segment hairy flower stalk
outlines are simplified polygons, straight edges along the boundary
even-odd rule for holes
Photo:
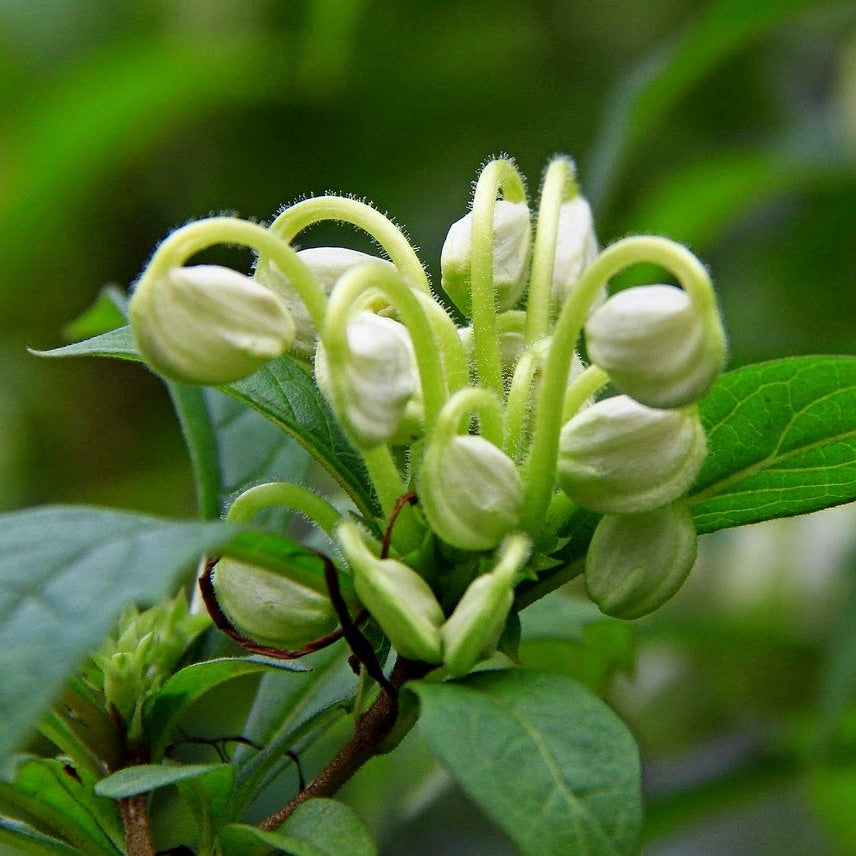
[[[140,353],[153,369],[171,378],[202,384],[226,384],[250,375],[271,360],[293,360],[311,374],[319,393],[313,404],[354,447],[347,452],[371,482],[364,487],[381,509],[374,520],[364,494],[352,494],[363,519],[345,522],[331,506],[304,488],[261,486],[238,498],[229,517],[249,521],[260,503],[285,504],[306,514],[335,538],[343,597],[341,604],[320,580],[226,560],[214,572],[214,589],[222,611],[240,632],[265,644],[290,647],[328,630],[338,622],[359,658],[367,655],[350,618],[362,607],[384,633],[404,663],[378,698],[371,740],[380,741],[396,717],[394,691],[406,678],[438,667],[460,677],[493,652],[514,609],[562,584],[575,558],[562,533],[573,529],[575,515],[601,514],[585,564],[586,591],[606,613],[632,619],[657,608],[678,590],[694,562],[696,534],[683,499],[705,462],[706,440],[696,404],[716,380],[725,363],[725,339],[708,271],[685,247],[660,236],[631,236],[598,250],[591,208],[579,188],[572,160],[557,156],[547,168],[532,236],[530,208],[522,178],[510,159],[489,161],[476,183],[471,212],[450,227],[440,258],[444,291],[468,318],[461,328],[432,291],[422,262],[400,229],[373,207],[346,196],[307,199],[283,210],[269,228],[228,217],[191,223],[165,240],[141,277],[131,304],[131,324]],[[389,258],[375,258],[341,246],[295,251],[291,244],[304,229],[323,220],[347,222],[367,232]],[[254,278],[221,268],[186,266],[194,253],[219,242],[244,245],[258,254]],[[637,263],[652,263],[672,274],[678,284],[635,286],[606,298],[610,278]],[[368,756],[362,744],[342,751],[346,766]],[[617,394],[596,400],[608,386]]]

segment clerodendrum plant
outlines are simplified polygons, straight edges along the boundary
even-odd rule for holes
[[[0,526],[0,639],[7,699],[0,702],[6,753],[20,743],[33,719],[61,757],[20,755],[0,793],[0,839],[31,853],[153,854],[150,793],[174,784],[191,820],[155,824],[168,845],[206,854],[376,852],[366,829],[350,809],[329,799],[370,757],[393,749],[417,720],[434,753],[524,854],[637,853],[642,819],[638,753],[625,726],[598,697],[566,676],[518,667],[522,611],[582,573],[591,599],[605,616],[632,620],[656,610],[679,590],[695,561],[697,533],[825,507],[854,498],[853,482],[836,475],[852,458],[854,362],[833,356],[785,360],[722,375],[727,347],[708,270],[688,249],[664,237],[632,236],[598,251],[589,205],[578,190],[571,160],[558,156],[547,166],[534,225],[523,179],[507,158],[488,162],[477,180],[471,212],[451,226],[441,255],[442,288],[458,310],[450,313],[407,239],[389,219],[356,199],[330,196],[304,200],[284,210],[269,227],[226,216],[193,222],[173,232],[157,249],[135,287],[128,309],[130,324],[51,354],[90,354],[142,360],[167,380],[191,450],[204,518],[220,515],[219,431],[200,386],[218,387],[298,440],[338,481],[348,502],[287,482],[253,483],[226,503],[225,520],[181,523],[95,509],[50,508],[5,515]],[[237,732],[204,741],[181,727],[192,703],[233,677],[267,673]],[[351,734],[298,793],[271,795],[270,781],[345,711],[353,715]],[[387,259],[337,247],[294,250],[297,234],[323,219],[350,223],[372,236]],[[274,507],[299,513],[329,538],[321,553],[253,525],[258,514]],[[253,277],[220,266],[188,264],[194,255],[218,243],[246,246],[257,255]],[[608,296],[608,282],[627,267],[652,262],[678,283],[635,286]],[[197,610],[166,596],[179,570],[205,555]],[[203,659],[196,641],[212,621],[252,655]],[[196,741],[219,753],[219,763],[188,763],[181,746]],[[580,629],[579,609],[567,613],[569,636]],[[129,602],[157,602],[147,611],[125,608]],[[272,679],[290,687],[269,693]]]

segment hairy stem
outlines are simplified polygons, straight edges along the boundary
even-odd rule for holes
[[[120,813],[124,830],[126,847],[129,856],[155,856],[155,850],[151,834],[146,794],[138,794],[133,796],[123,798],[118,801]]]
[[[382,689],[374,702],[356,724],[353,733],[337,754],[315,779],[292,800],[261,823],[259,828],[270,831],[278,829],[300,805],[312,798],[332,796],[356,773],[358,769],[376,753],[378,747],[391,731],[398,717],[398,690],[408,681],[422,677],[435,667],[429,664],[399,657],[389,678],[390,689]]]

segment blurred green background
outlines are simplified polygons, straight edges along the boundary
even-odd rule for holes
[[[576,157],[583,189],[593,203],[602,244],[630,232],[659,232],[687,242],[713,270],[731,340],[731,365],[800,353],[856,353],[856,6],[852,2],[633,0],[475,0],[466,4],[447,0],[132,0],[2,0],[0,18],[0,509],[76,500],[184,516],[194,514],[193,486],[177,426],[161,383],[138,367],[109,361],[39,361],[24,349],[56,347],[106,283],[128,287],[159,240],[175,225],[217,211],[268,221],[284,203],[329,190],[368,197],[406,228],[436,280],[444,230],[467,209],[472,179],[485,158],[507,151],[516,158],[535,194],[546,159],[557,150]],[[649,854],[856,853],[855,644],[854,513],[843,512],[707,540],[694,584],[658,619],[640,625],[637,676],[610,684],[610,693],[644,744],[652,803]],[[413,801],[399,830],[380,808],[391,774],[380,765],[357,781],[353,797],[388,832],[390,853],[504,853],[461,795],[439,780]],[[359,236],[327,226],[306,235],[306,245],[336,242],[362,247]],[[224,253],[218,257],[248,267],[251,259]],[[670,796],[692,791],[695,803]]]

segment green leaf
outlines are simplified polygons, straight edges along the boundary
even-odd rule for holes
[[[793,358],[748,366],[723,375],[699,407],[708,438],[709,454],[689,498],[699,533],[819,510],[856,499],[856,357],[819,356]]]
[[[629,155],[674,106],[702,79],[721,63],[774,26],[784,23],[787,16],[815,5],[815,0],[761,0],[748,4],[741,0],[720,0],[709,5],[683,37],[653,52],[623,78],[612,97],[608,99],[609,109],[601,127],[588,168],[584,173],[588,195],[598,207],[604,206]]]
[[[229,766],[221,764],[173,764],[167,765],[147,764],[127,767],[117,771],[98,782],[95,787],[95,794],[116,800],[152,791],[188,779],[198,777]]]
[[[119,765],[122,755],[121,738],[115,722],[110,718],[103,701],[78,676],[72,676],[63,687],[55,705],[43,715],[38,725],[39,731],[55,744],[61,753],[69,757],[79,772],[83,770],[100,777],[105,769],[114,769]]]
[[[111,800],[100,799],[93,794],[94,776],[83,771],[75,771],[58,759],[27,758],[18,765],[14,783],[0,783],[0,804],[4,809],[21,815],[22,819],[36,824],[46,833],[58,836],[76,847],[80,853],[101,856],[108,854],[119,856],[123,851],[123,835],[115,804]]]
[[[202,388],[177,382],[165,382],[174,407],[191,461],[196,489],[199,515],[204,519],[217,520],[221,515],[221,483],[217,439]]]
[[[252,486],[266,482],[283,481],[294,483],[305,483],[309,456],[292,438],[256,411],[217,389],[205,388],[204,393],[216,440],[221,486],[220,504],[223,508],[237,495]],[[254,522],[277,531],[283,531],[292,513],[284,509],[268,509],[254,518]]]
[[[370,481],[362,459],[341,431],[326,401],[309,375],[298,365],[286,356],[270,362],[254,374],[225,388],[225,390],[272,421],[293,437],[332,474],[364,514],[377,515],[380,511],[377,499],[369,487]]]
[[[15,852],[29,856],[80,856],[80,851],[54,838],[45,835],[27,824],[17,820],[0,816],[0,845],[7,844],[15,848]]]
[[[377,499],[370,487],[370,481],[362,459],[341,431],[326,401],[311,378],[297,363],[284,356],[270,362],[251,376],[222,389],[272,422],[300,443],[341,485],[362,512],[373,516],[380,513]],[[129,327],[123,327],[85,341],[46,351],[33,352],[46,357],[101,356],[140,361]]]
[[[173,522],[146,516],[91,508],[58,506],[39,508],[0,516],[0,687],[0,757],[4,757],[26,735],[39,714],[86,653],[100,644],[128,602],[153,603],[166,594],[175,577],[203,554],[221,549],[239,529],[221,522]]]
[[[606,705],[582,686],[562,676],[514,670],[479,673],[459,682],[435,683],[420,681],[408,685],[418,696],[422,706],[421,729],[435,754],[482,809],[504,831],[525,856],[552,856],[556,854],[589,853],[605,856],[637,854],[642,820],[639,753],[627,728]]]
[[[224,828],[221,834],[221,841],[227,854],[243,854],[260,843],[294,856],[376,856],[377,848],[365,824],[356,812],[344,804],[331,799],[312,799],[302,804],[277,832],[270,832],[246,825],[234,825]]]
[[[108,285],[101,289],[94,303],[82,314],[64,326],[62,332],[66,341],[73,342],[95,336],[115,329],[126,323],[126,316],[120,308],[126,304],[126,297],[116,286]]]
[[[237,766],[234,815],[242,816],[271,772],[285,763],[285,754],[300,741],[303,746],[308,734],[321,735],[325,727],[337,720],[356,693],[357,680],[347,661],[347,650],[341,641],[302,660],[312,668],[310,672],[283,676],[273,673],[263,676],[243,733],[263,748],[260,752],[237,745],[232,759]]]
[[[142,362],[141,358],[137,352],[130,327],[126,325],[78,342],[48,350],[31,350],[32,353],[38,356],[53,358],[87,356],[109,357],[133,361]]]
[[[294,672],[304,672],[307,668],[301,664],[260,657],[226,658],[193,664],[184,668],[169,678],[158,692],[147,700],[144,710],[144,721],[148,736],[150,752],[154,760],[161,760],[171,734],[181,717],[193,703],[216,686],[240,676],[273,670],[284,670]]]
[[[520,613],[522,637],[519,647],[519,657],[522,666],[527,669],[564,675],[578,681],[599,695],[604,692],[610,679],[617,670],[631,670],[635,655],[635,633],[631,623],[610,618],[602,613],[596,605],[590,601],[564,595],[557,591],[552,597],[541,599]]]
[[[200,776],[181,780],[175,783],[180,794],[191,810],[200,827],[200,839],[211,840],[223,825],[236,819],[228,815],[228,808],[234,782],[235,767],[230,764],[218,765]],[[199,850],[204,853],[201,844]]]

